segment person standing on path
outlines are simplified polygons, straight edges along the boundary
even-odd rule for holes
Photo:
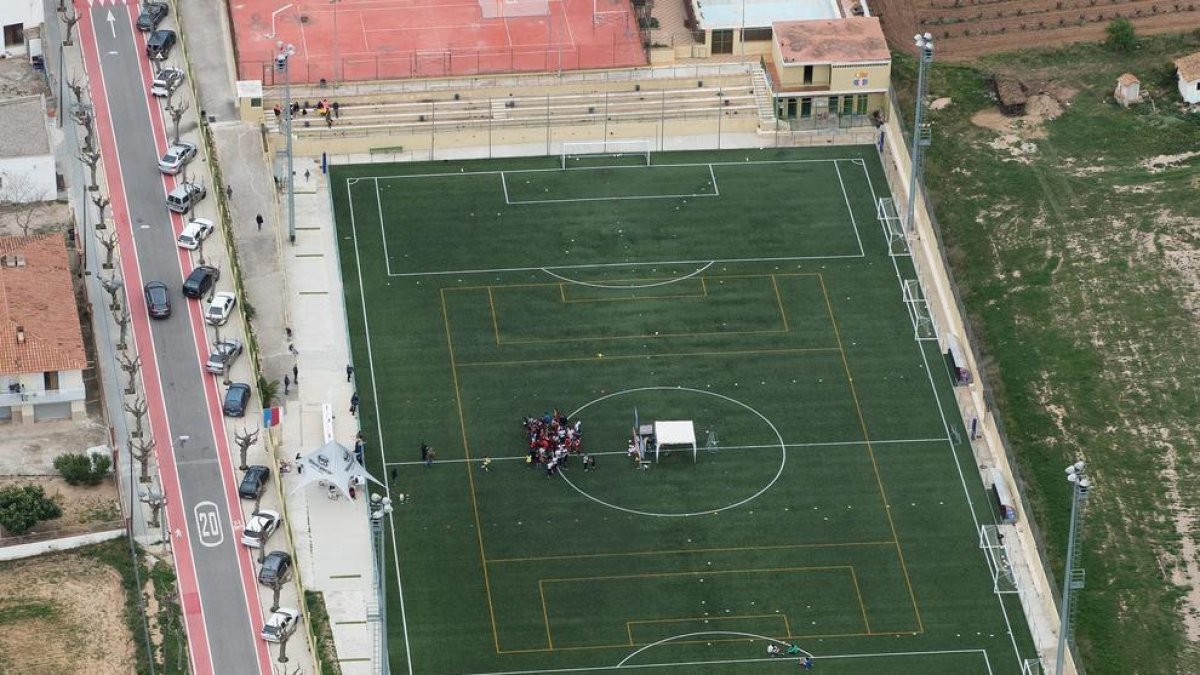
[[[436,456],[436,452],[432,448],[428,448],[426,452],[424,453],[425,465],[428,468],[432,467]]]
[[[294,364],[292,369],[293,377],[293,382],[298,386],[299,381],[298,376],[298,364]]]
[[[283,379],[284,391],[284,396],[288,395],[291,382],[290,378],[285,374]]]
[[[261,214],[257,214],[256,219],[257,227],[258,231],[261,231],[264,222],[264,218]]]
[[[346,381],[347,383],[351,382],[352,377],[354,372],[354,368],[349,363],[346,367],[346,377],[347,377]]]
[[[227,184],[226,191],[226,195],[227,199],[232,199],[233,189],[231,184]]]

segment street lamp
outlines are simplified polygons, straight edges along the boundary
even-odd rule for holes
[[[372,510],[370,514],[372,532],[376,555],[376,587],[378,595],[377,602],[379,608],[380,652],[379,656],[381,667],[380,672],[384,675],[390,675],[389,653],[387,643],[387,615],[384,564],[383,525],[384,518],[393,512],[392,499],[373,493],[370,498]]]
[[[277,52],[275,59],[276,70],[284,74],[285,84],[285,103],[283,117],[286,139],[287,173],[288,218],[288,234],[290,243],[295,244],[295,206],[292,129],[293,121],[292,103],[290,93],[290,57],[296,53],[293,45],[276,42]]]
[[[1083,588],[1083,569],[1076,570],[1077,559],[1076,546],[1077,532],[1079,525],[1080,506],[1093,484],[1086,474],[1086,464],[1082,461],[1078,461],[1066,468],[1066,478],[1072,485],[1072,504],[1067,551],[1064,566],[1064,576],[1060,612],[1059,638],[1054,675],[1062,675],[1070,623],[1069,609],[1071,604],[1071,591]],[[1079,581],[1074,578],[1078,573]]]
[[[909,234],[915,230],[914,224],[916,189],[920,174],[921,147],[930,144],[930,134],[923,121],[924,103],[927,71],[933,61],[933,36],[929,33],[914,35],[914,42],[919,51],[918,77],[911,149],[911,168],[907,209],[907,218],[904,224]]]

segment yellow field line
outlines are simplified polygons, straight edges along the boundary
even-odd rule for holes
[[[498,325],[498,318],[493,296],[492,288],[489,286],[487,290],[490,314],[494,332],[495,342],[498,346],[501,343]]]
[[[489,567],[487,563],[482,534],[482,530],[473,479],[473,464],[471,458],[462,404],[462,397],[458,379],[456,361],[446,303],[444,288],[439,292],[452,373],[464,450],[467,461],[463,464],[466,468],[481,560],[485,590],[494,642],[494,649],[498,653],[500,649],[496,619],[490,591]]]
[[[704,297],[708,298],[708,291],[706,282],[705,277],[701,276],[700,281]]]
[[[538,583],[539,591],[548,646],[549,649],[553,651],[554,647],[548,616],[547,604],[546,602],[542,580],[539,579]]]
[[[695,333],[688,332],[605,336],[595,336],[508,340],[502,344],[507,345],[557,343],[636,339],[685,338],[719,336],[734,336],[780,334],[787,333],[786,329],[766,329],[750,331],[718,331]]]
[[[871,634],[871,630],[861,590],[858,581],[856,571],[853,565],[850,568],[851,577],[862,615],[867,634]]]
[[[583,299],[570,299],[563,301],[567,304],[580,304],[610,302],[627,302],[651,300],[673,299],[702,298],[707,296],[703,293],[696,294],[685,294],[642,296],[632,296],[609,298]]]
[[[458,363],[457,368],[500,366],[529,365],[606,360],[621,360],[707,356],[736,356],[766,354],[817,352],[838,352],[838,348],[828,347],[820,348],[791,348],[760,350],[740,350],[720,352],[704,352],[649,354],[620,356],[599,356],[576,357],[557,359],[544,359],[480,362]]]
[[[488,560],[493,564],[520,562],[532,562],[558,560],[570,560],[594,558],[693,554],[782,550],[806,548],[824,548],[893,545],[894,540],[880,541],[820,543],[775,545],[743,547],[730,547],[644,551],[563,555],[536,557],[500,558]]]
[[[496,285],[490,286],[498,289],[519,288],[549,287],[563,284],[565,282],[533,282],[527,283]],[[714,280],[729,279],[764,278],[774,275],[770,274],[735,274],[731,275],[706,275],[697,278]],[[612,283],[631,282],[668,281],[676,277],[649,277],[640,279],[636,278],[605,280]],[[817,272],[778,272],[773,276],[786,277],[820,276]],[[450,286],[441,289],[447,291],[458,291],[481,290],[490,287],[482,285],[474,286]],[[612,287],[613,290],[621,290],[621,287]]]
[[[778,306],[783,322],[783,329],[785,332],[789,331],[788,321],[785,309],[782,301],[779,287],[777,283],[776,277],[773,273],[770,278],[774,291]]]
[[[864,437],[864,441],[872,466],[883,504],[884,513],[892,533],[903,576],[910,595],[919,632],[923,632],[923,623],[897,533],[888,504],[886,492],[870,440],[870,436],[857,394],[852,375],[840,335],[840,330],[832,308],[832,304],[822,275],[818,275],[819,281],[833,328],[856,411]]]

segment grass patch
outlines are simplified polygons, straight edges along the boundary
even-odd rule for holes
[[[1055,51],[1032,51],[986,58],[971,67],[936,65],[929,94],[954,100],[950,107],[932,113],[935,140],[927,155],[925,174],[949,256],[995,388],[1005,424],[1055,572],[1060,574],[1071,497],[1061,469],[1081,456],[1090,462],[1099,485],[1090,499],[1082,542],[1088,587],[1079,594],[1078,639],[1088,673],[1124,673],[1133,664],[1144,673],[1200,673],[1200,658],[1185,636],[1180,578],[1173,572],[1194,561],[1195,550],[1185,555],[1183,540],[1194,536],[1174,515],[1199,508],[1195,421],[1200,410],[1194,383],[1200,378],[1193,278],[1178,260],[1196,248],[1200,165],[1194,157],[1153,171],[1149,159],[1200,149],[1200,118],[1177,110],[1178,92],[1160,77],[1166,62],[1200,48],[1200,33],[1145,39],[1132,54],[1115,54],[1098,45],[1079,45]],[[1037,148],[1018,157],[994,144],[998,132],[975,125],[971,116],[992,106],[987,76],[996,71],[1047,84],[1050,92],[1076,91],[1058,117],[1045,123],[1039,134],[1027,129],[1013,132]],[[1155,101],[1124,110],[1111,100],[1116,77],[1126,71],[1139,75]],[[912,115],[912,59],[899,58],[896,82],[906,117]]]
[[[23,602],[18,599],[13,599],[11,604],[0,605],[0,626],[32,620],[52,620],[59,614],[58,608],[48,603],[38,602]]]
[[[339,675],[342,673],[337,655],[329,617],[322,592],[305,590],[304,593],[309,625],[315,636],[322,675]]]

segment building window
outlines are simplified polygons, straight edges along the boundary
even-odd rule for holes
[[[4,42],[3,47],[18,47],[24,44],[25,40],[23,30],[23,24],[18,24],[7,25],[3,27]]]
[[[867,113],[868,101],[868,95],[856,95],[856,113],[860,115],[864,115]]]
[[[59,373],[56,371],[44,371],[44,389],[47,391],[57,391],[59,388]]]
[[[801,98],[800,111],[799,116],[802,118],[807,118],[811,117],[812,111],[812,98]]]
[[[718,54],[733,54],[733,45],[734,31],[731,29],[712,30],[712,40],[711,53],[715,55]]]
[[[743,42],[767,41],[772,41],[772,30],[769,26],[765,28],[746,28],[742,30],[742,38]]]
[[[803,85],[811,85],[813,81],[814,67],[811,65],[805,65],[803,72]]]
[[[841,100],[842,100],[842,107],[841,114],[845,115],[849,115],[853,113],[853,96],[843,96]]]

